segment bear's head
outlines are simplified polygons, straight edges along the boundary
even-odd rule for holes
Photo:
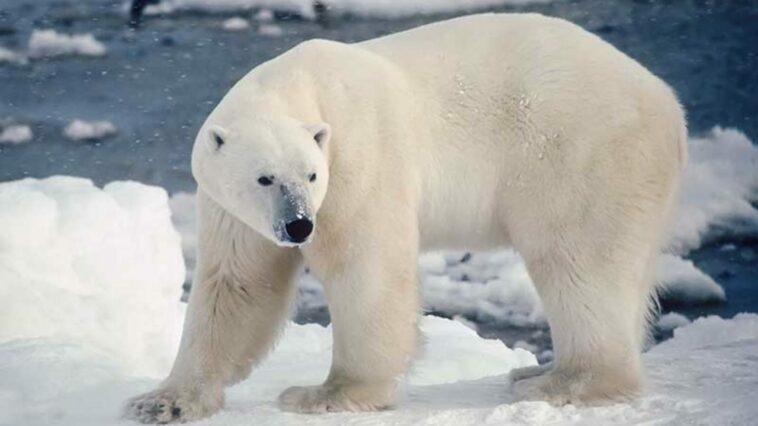
[[[260,117],[252,119],[216,120],[211,117],[198,134],[192,154],[192,170],[199,187],[224,209],[264,236],[280,246],[295,246],[308,242],[314,230],[316,215],[326,195],[328,180],[327,152],[331,128],[325,123],[309,125],[288,117]]]

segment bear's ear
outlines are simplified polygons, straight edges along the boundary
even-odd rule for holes
[[[329,124],[323,122],[318,124],[306,125],[305,127],[311,134],[319,147],[323,150],[329,142],[331,135],[331,129]]]
[[[206,143],[208,144],[208,147],[215,151],[219,150],[226,142],[228,133],[225,129],[217,125],[210,125],[207,131]]]

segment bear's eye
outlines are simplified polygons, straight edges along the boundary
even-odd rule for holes
[[[316,173],[313,173],[309,175],[309,180],[310,182],[314,182],[315,181],[317,177]]]
[[[220,136],[216,134],[214,134],[214,140],[216,144],[216,148],[219,149],[225,143],[224,139]]]
[[[263,186],[268,186],[272,184],[273,184],[273,176],[271,177],[262,176],[258,179],[258,183]]]

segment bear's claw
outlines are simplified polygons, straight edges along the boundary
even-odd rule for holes
[[[123,417],[147,424],[156,424],[179,423],[195,420],[211,415],[219,409],[222,404],[223,397],[215,398],[193,392],[184,392],[168,389],[160,389],[155,391],[135,397],[127,402],[124,411]]]

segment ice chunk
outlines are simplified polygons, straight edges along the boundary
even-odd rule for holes
[[[27,62],[25,57],[21,54],[6,48],[0,46],[0,64],[4,63],[19,64],[24,64]]]
[[[44,30],[34,30],[28,44],[28,55],[32,58],[52,57],[65,55],[102,56],[106,55],[106,47],[91,34],[76,34],[70,35],[59,33],[51,29]]]
[[[0,143],[13,144],[19,144],[23,143],[28,142],[32,139],[33,135],[31,129],[28,125],[9,125],[3,129],[0,133]]]
[[[64,135],[69,139],[77,141],[89,141],[102,139],[116,133],[116,127],[111,123],[107,121],[87,121],[79,119],[75,119],[66,126],[64,130]]]
[[[258,28],[258,32],[259,34],[271,37],[278,37],[283,35],[284,33],[283,29],[279,26],[274,24],[261,24]]]
[[[685,306],[723,302],[727,300],[723,288],[710,277],[697,268],[692,261],[669,254],[663,254],[659,260],[658,280],[661,284],[661,293],[665,300],[672,304]]]
[[[660,316],[657,322],[657,327],[664,331],[671,331],[679,327],[686,325],[690,323],[689,319],[683,315],[673,312]]]
[[[248,29],[250,26],[249,21],[243,18],[239,17],[233,17],[225,20],[222,24],[222,28],[229,31],[240,31]]]
[[[681,200],[670,235],[670,245],[678,253],[685,253],[700,246],[706,233],[715,226],[730,227],[737,221],[758,226],[758,211],[750,203],[758,200],[758,148],[741,132],[735,129],[716,127],[703,137],[691,138],[689,142],[689,163],[685,172]]]

